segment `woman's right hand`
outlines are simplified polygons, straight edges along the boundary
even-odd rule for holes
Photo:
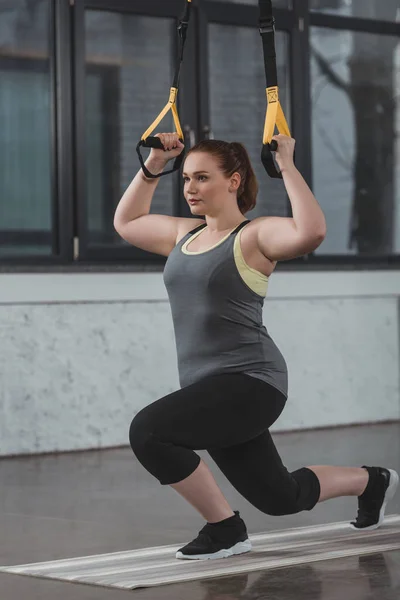
[[[161,133],[154,136],[159,138],[164,147],[164,150],[161,150],[152,148],[149,156],[149,160],[157,162],[163,162],[167,163],[168,161],[176,158],[181,154],[185,147],[183,143],[179,139],[178,133]]]

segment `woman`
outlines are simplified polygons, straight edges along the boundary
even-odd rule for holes
[[[195,219],[149,214],[151,201],[159,179],[147,179],[140,170],[117,206],[114,224],[121,237],[137,247],[168,257],[164,272],[164,281],[169,295],[175,333],[181,389],[168,395],[145,407],[133,419],[130,430],[130,442],[137,459],[163,485],[170,485],[199,511],[207,522],[197,538],[177,552],[176,557],[187,559],[214,559],[251,551],[245,524],[237,511],[233,511],[217,485],[208,467],[194,450],[206,450],[237,491],[262,512],[272,515],[284,515],[312,509],[318,502],[345,495],[358,497],[359,512],[352,526],[357,529],[375,529],[382,523],[386,504],[395,494],[399,478],[395,471],[379,467],[353,467],[308,466],[290,473],[282,463],[268,430],[281,414],[287,398],[287,371],[284,359],[262,323],[262,311],[268,280],[278,261],[297,257],[315,250],[325,238],[326,227],[324,215],[311,191],[293,163],[295,140],[279,134],[276,157],[292,207],[293,218],[261,217],[249,221],[243,216],[255,206],[258,186],[247,152],[241,144],[211,140],[202,142],[189,151],[183,166],[184,193]],[[150,172],[158,172],[184,150],[176,134],[158,134],[166,150],[152,150],[146,164]]]

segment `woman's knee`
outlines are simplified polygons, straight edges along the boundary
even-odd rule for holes
[[[137,452],[148,444],[151,438],[152,428],[151,424],[143,409],[140,412],[136,414],[131,423],[129,431],[129,439],[132,450],[136,453]]]
[[[284,489],[280,487],[277,493],[272,493],[265,500],[264,513],[274,516],[280,516],[294,514],[306,510],[312,510],[319,500],[320,494],[320,488],[319,481],[314,472],[305,467],[290,473],[291,481],[288,482]]]
[[[295,495],[291,492],[284,495],[280,494],[271,494],[264,502],[263,508],[263,512],[268,515],[275,516],[281,516],[298,513],[299,509],[296,500]]]
[[[143,413],[138,413],[132,421],[129,433],[130,445],[137,459],[148,472],[158,479],[161,485],[170,485],[182,481],[195,471],[199,464],[201,459],[195,452],[187,448],[182,447],[165,438],[164,431],[162,436],[158,433],[153,420],[146,411]]]

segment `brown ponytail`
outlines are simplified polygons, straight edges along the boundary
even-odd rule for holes
[[[219,161],[219,165],[225,176],[229,178],[237,171],[241,177],[241,183],[238,191],[237,198],[238,206],[243,215],[245,214],[256,206],[256,202],[258,191],[258,183],[247,151],[244,145],[238,142],[234,142],[230,143],[219,140],[205,140],[197,144],[188,151],[187,156],[194,152],[204,152],[216,157]]]

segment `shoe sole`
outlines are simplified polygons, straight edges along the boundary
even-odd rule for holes
[[[251,542],[248,538],[245,542],[239,542],[231,548],[227,549],[223,549],[219,551],[212,554],[184,555],[180,550],[176,554],[176,559],[201,560],[211,560],[215,559],[226,558],[248,552],[252,551],[252,546]]]
[[[396,471],[389,469],[388,470],[390,473],[390,482],[385,494],[383,503],[381,508],[378,522],[376,524],[366,527],[362,528],[356,527],[350,523],[351,528],[357,531],[367,531],[374,530],[380,527],[384,520],[386,506],[389,501],[393,498],[396,492],[399,482],[399,476]]]

